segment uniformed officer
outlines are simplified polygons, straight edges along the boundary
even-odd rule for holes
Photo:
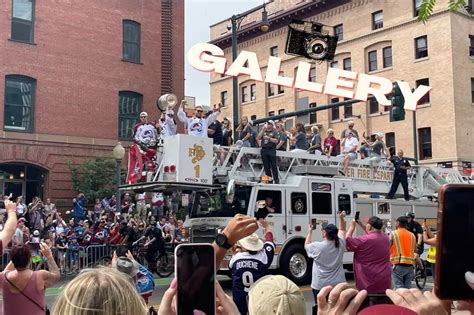
[[[411,168],[410,162],[403,157],[403,150],[398,150],[397,155],[390,158],[390,162],[395,166],[393,181],[389,192],[385,199],[393,199],[399,185],[401,183],[404,192],[404,196],[405,200],[409,201],[408,183],[407,174],[407,170]]]

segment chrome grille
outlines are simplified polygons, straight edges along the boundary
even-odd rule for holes
[[[192,226],[192,242],[195,243],[212,243],[214,240],[216,235],[217,227],[218,226],[202,225]]]

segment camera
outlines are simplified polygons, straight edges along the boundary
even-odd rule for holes
[[[323,31],[323,24],[297,20],[293,20],[289,25],[289,29],[285,49],[285,53],[290,55],[303,56],[310,59],[319,60],[333,60],[337,44],[338,36],[331,36],[325,31]]]

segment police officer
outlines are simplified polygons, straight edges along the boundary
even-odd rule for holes
[[[412,212],[406,212],[405,215],[406,216],[408,220],[408,224],[407,229],[408,230],[415,236],[416,240],[417,252],[420,257],[423,253],[424,251],[423,238],[423,229],[421,225],[416,221],[415,220],[415,214]],[[423,263],[419,257],[415,259],[417,264],[419,265],[421,269],[425,268]]]
[[[398,150],[397,155],[390,158],[390,162],[395,166],[393,181],[389,192],[385,199],[393,199],[400,182],[403,188],[405,200],[409,201],[408,185],[407,174],[407,170],[411,168],[411,166],[408,160],[404,159],[403,154],[403,150]]]

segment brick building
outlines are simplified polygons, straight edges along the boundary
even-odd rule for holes
[[[0,185],[4,193],[23,194],[29,201],[33,196],[50,197],[60,206],[70,206],[73,194],[68,162],[75,164],[96,156],[111,156],[118,139],[126,147],[131,134],[131,128],[137,120],[140,111],[147,111],[153,120],[157,118],[156,100],[160,95],[171,92],[183,99],[184,92],[184,0],[142,0],[70,1],[0,0],[0,98],[4,100],[0,112]]]
[[[426,24],[417,21],[417,11],[422,1],[418,0],[388,1],[368,0],[293,1],[274,0],[266,5],[271,29],[264,34],[258,30],[261,12],[256,12],[243,19],[238,36],[238,50],[252,51],[257,53],[262,73],[265,77],[268,55],[282,57],[282,75],[294,78],[298,62],[309,60],[284,54],[288,29],[287,25],[294,19],[318,22],[333,27],[339,38],[334,62],[315,63],[310,74],[310,81],[324,84],[329,66],[385,77],[392,81],[401,80],[407,81],[413,87],[419,84],[430,85],[433,89],[428,97],[422,98],[417,111],[417,123],[415,133],[418,138],[418,151],[420,162],[447,167],[458,167],[470,174],[471,162],[474,162],[474,129],[473,125],[474,109],[474,18],[465,10],[456,13],[448,11],[447,0],[438,1],[433,14]],[[293,126],[295,121],[302,122],[308,127],[318,125],[324,137],[328,128],[334,129],[338,138],[347,125],[347,121],[353,120],[360,135],[364,132],[368,137],[380,131],[384,132],[387,145],[405,149],[405,156],[414,156],[412,113],[408,112],[404,121],[389,123],[388,110],[373,102],[369,104],[361,102],[329,111],[324,111],[287,120],[286,125]],[[248,76],[239,76],[239,114],[254,119],[331,103],[337,101],[330,96],[252,81]],[[222,101],[227,106],[223,108],[223,116],[232,116],[232,78],[211,73],[211,103]],[[227,59],[231,61],[231,32],[227,29],[228,19],[211,26],[211,42],[223,48]],[[472,7],[472,0],[467,2]]]

